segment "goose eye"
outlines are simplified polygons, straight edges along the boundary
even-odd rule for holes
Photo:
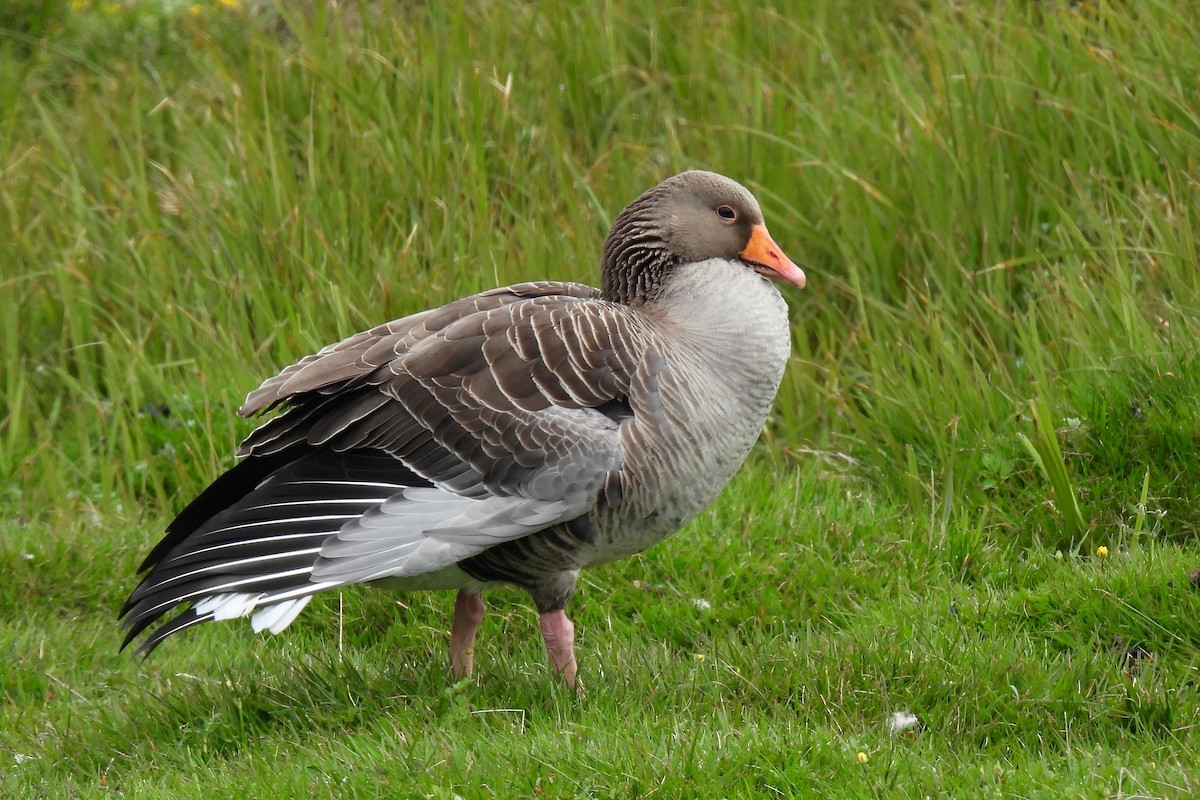
[[[722,205],[717,209],[717,213],[724,221],[734,221],[737,217],[736,211],[731,207],[727,205]]]

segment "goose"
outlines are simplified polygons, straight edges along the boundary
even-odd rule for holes
[[[667,178],[620,212],[602,248],[602,286],[540,280],[489,290],[358,333],[288,366],[248,395],[239,415],[277,411],[241,443],[238,461],[182,510],[138,569],[144,575],[120,611],[126,633],[122,649],[181,605],[184,609],[151,631],[136,650],[146,656],[167,637],[204,622],[248,617],[254,631],[283,632],[317,592],[363,583],[395,590],[456,590],[450,635],[450,671],[457,678],[472,676],[475,636],[485,612],[483,590],[498,584],[516,585],[532,597],[551,667],[573,689],[579,685],[573,625],[565,613],[581,570],[638,553],[667,538],[712,502],[741,465],[762,430],[790,355],[788,309],[775,283],[805,287],[805,275],[772,240],[755,197],[739,183],[712,172],[692,170]]]

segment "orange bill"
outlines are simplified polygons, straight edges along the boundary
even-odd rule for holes
[[[749,241],[740,254],[741,259],[754,266],[760,274],[777,281],[786,282],[801,288],[807,284],[804,272],[786,257],[770,236],[765,225],[759,224],[753,227]]]

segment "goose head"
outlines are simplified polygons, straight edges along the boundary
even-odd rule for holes
[[[735,181],[715,173],[693,170],[668,178],[627,206],[618,216],[606,240],[603,251],[601,295],[606,299],[633,305],[654,301],[679,265],[717,259],[739,262],[766,278],[803,287],[806,281],[804,273],[786,257],[767,231],[759,204],[750,192]]]

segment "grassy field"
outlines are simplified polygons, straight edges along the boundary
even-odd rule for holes
[[[1200,40],[1193,2],[842,2],[770,3],[370,3],[340,12],[253,12],[241,3],[14,1],[0,11],[0,797],[383,797],[1192,797],[1200,793]],[[232,414],[245,393],[284,364],[353,331],[498,284],[547,277],[595,281],[600,241],[618,209],[661,178],[687,167],[713,168],[747,183],[762,201],[774,238],[808,271],[809,289],[792,293],[794,359],[760,447],[717,504],[664,546],[586,575],[573,607],[587,697],[578,701],[548,673],[531,607],[513,590],[491,593],[473,682],[451,683],[445,665],[450,596],[353,591],[320,597],[283,637],[256,636],[243,624],[214,625],[171,641],[144,664],[120,652],[116,608],[136,583],[135,567],[177,509],[222,469],[252,424]],[[918,726],[890,732],[894,712],[915,713]]]

